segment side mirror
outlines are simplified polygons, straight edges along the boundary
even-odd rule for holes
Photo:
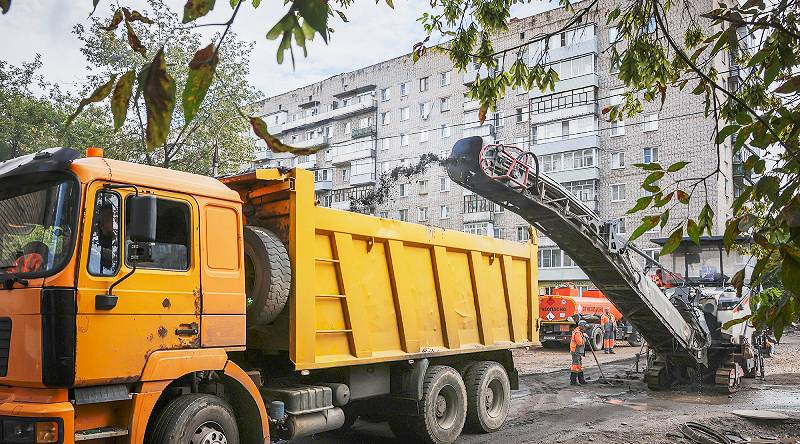
[[[149,195],[130,196],[127,205],[127,209],[129,213],[129,222],[126,228],[130,240],[135,243],[148,243],[156,241],[157,204],[155,196]]]

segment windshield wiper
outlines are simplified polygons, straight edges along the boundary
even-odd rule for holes
[[[17,276],[12,275],[7,277],[2,281],[6,290],[11,290],[16,282],[26,288],[29,284],[29,280],[21,278]]]

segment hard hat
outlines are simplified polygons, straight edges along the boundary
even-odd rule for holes
[[[582,320],[581,319],[578,323],[578,326],[583,328],[588,326],[588,323],[586,321]]]

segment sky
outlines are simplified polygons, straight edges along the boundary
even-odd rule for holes
[[[390,9],[383,0],[378,4],[371,0],[356,1],[347,12],[349,23],[343,23],[337,18],[332,22],[335,30],[328,46],[318,38],[309,45],[309,57],[304,59],[296,50],[296,65],[294,70],[287,54],[286,61],[281,65],[276,62],[277,41],[268,41],[264,35],[280,17],[285,9],[281,0],[263,0],[256,10],[249,4],[243,5],[233,27],[240,40],[256,42],[250,61],[250,82],[268,97],[324,79],[339,73],[349,71],[408,53],[414,43],[424,39],[424,31],[417,19],[430,8],[428,0],[394,0],[395,9]],[[0,58],[15,65],[31,60],[36,53],[41,54],[44,66],[42,72],[47,80],[58,83],[65,89],[77,89],[89,73],[77,39],[71,32],[74,24],[89,24],[90,0],[26,0],[13,2],[9,13],[0,17],[0,41],[4,42]],[[525,17],[557,6],[557,1],[533,0],[528,4],[514,6],[512,16]],[[196,23],[215,23],[227,21],[231,10],[228,0],[217,0],[215,10]],[[147,0],[119,0],[120,5],[129,6],[147,15]],[[100,0],[97,15],[108,18],[111,0]],[[185,0],[166,0],[174,10],[181,11]],[[220,28],[202,28],[208,37]]]

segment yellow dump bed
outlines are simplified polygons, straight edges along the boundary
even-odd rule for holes
[[[535,237],[531,243],[518,243],[316,206],[312,173],[295,169],[283,175],[276,170],[259,170],[254,173],[225,180],[228,185],[240,192],[245,202],[246,223],[272,229],[287,243],[293,270],[293,290],[284,322],[277,320],[273,326],[250,330],[247,345],[267,351],[287,351],[298,370],[341,366],[518,347],[539,342],[534,314],[538,314],[538,298]]]

